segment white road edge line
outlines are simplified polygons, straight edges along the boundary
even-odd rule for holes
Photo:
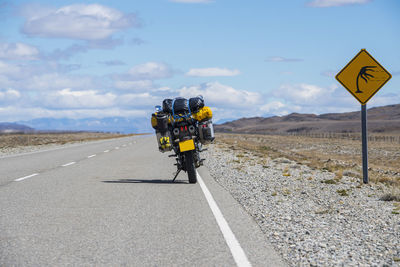
[[[95,154],[88,156],[88,158],[91,158],[96,156],[96,154]]]
[[[110,150],[105,150],[104,153],[108,153],[109,151]]]
[[[74,164],[77,162],[71,162],[67,163],[61,166],[64,167],[69,166]]]
[[[251,265],[245,253],[228,224],[219,208],[212,195],[206,186],[203,180],[198,172],[196,171],[197,175],[197,179],[213,214],[222,233],[236,263],[240,267],[250,267]]]
[[[36,173],[23,177],[13,180],[17,182],[24,180],[38,175],[38,173]]]
[[[120,149],[118,148],[120,147],[115,147],[116,150]]]

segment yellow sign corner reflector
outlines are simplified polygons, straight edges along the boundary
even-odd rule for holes
[[[391,74],[382,66],[364,49],[362,49],[336,76],[336,78],[342,86],[346,88],[362,105],[366,104],[379,89],[391,78]]]
[[[180,151],[183,152],[193,150],[195,149],[194,143],[193,139],[189,139],[191,140],[187,140],[185,141],[179,142]]]

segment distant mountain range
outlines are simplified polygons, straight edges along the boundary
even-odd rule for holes
[[[15,123],[3,122],[4,123],[0,123],[0,133],[30,133],[35,131],[34,129],[25,125]]]
[[[316,133],[333,132],[337,133],[352,132],[360,132],[361,126],[361,117],[360,110],[356,112],[338,113],[331,113],[319,115],[311,114],[304,114],[294,113],[284,116],[275,116],[266,118],[262,117],[243,118],[217,125],[215,125],[215,131],[220,132],[250,133],[269,134],[307,133]],[[400,133],[400,104],[372,108],[367,110],[368,132]]]
[[[215,132],[221,132],[250,133],[271,134],[306,133],[318,133],[333,132],[337,133],[352,132],[360,132],[360,111],[355,112],[323,114],[322,115],[293,113],[285,116],[259,117],[243,118],[215,125]],[[109,132],[132,133],[153,133],[149,118],[138,118],[109,117],[105,118],[95,118],[73,119],[63,118],[59,119],[51,118],[43,118],[24,121],[0,123],[0,133],[27,133],[45,131],[92,131]],[[368,132],[396,133],[400,133],[400,104],[396,104],[368,109]]]
[[[19,121],[15,123],[0,123],[0,133],[26,132],[43,131],[92,131],[109,132],[132,133],[146,133],[153,132],[150,123],[150,119],[144,118],[139,118],[110,117],[105,118],[94,118],[74,119],[62,118],[58,119],[54,118],[42,118],[25,121]]]

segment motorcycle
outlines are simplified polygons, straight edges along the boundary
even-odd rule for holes
[[[214,132],[211,120],[199,121],[193,118],[190,113],[186,114],[181,114],[177,116],[172,112],[173,114],[164,113],[161,106],[156,106],[156,115],[157,125],[156,134],[159,146],[159,150],[162,152],[173,151],[174,153],[168,157],[176,157],[176,162],[177,170],[172,181],[174,181],[182,170],[186,172],[188,176],[189,183],[193,184],[197,183],[197,173],[196,169],[203,165],[204,158],[202,160],[199,154],[207,149],[203,149],[203,144],[208,144],[214,140]]]

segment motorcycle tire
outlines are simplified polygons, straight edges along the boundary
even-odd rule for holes
[[[185,158],[186,170],[188,175],[189,183],[193,184],[197,183],[197,175],[194,162],[194,158],[193,151],[189,151],[185,152]]]

